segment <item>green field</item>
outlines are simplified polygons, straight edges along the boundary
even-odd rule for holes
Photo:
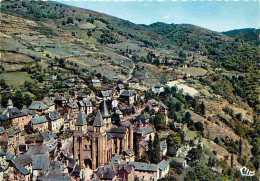
[[[8,73],[4,73],[0,74],[0,79],[4,79],[7,83],[8,85],[12,86],[17,87],[23,84],[25,81],[30,80],[31,80],[30,75],[26,72],[10,72]]]

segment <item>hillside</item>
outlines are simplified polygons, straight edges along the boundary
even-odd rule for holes
[[[225,32],[222,33],[231,37],[235,38],[236,41],[242,40],[252,44],[255,45],[259,45],[259,39],[260,29],[250,28],[246,28],[244,29],[240,29],[232,30]]]
[[[259,30],[252,29],[236,30],[221,33],[193,25],[187,24],[168,24],[159,22],[148,25],[137,24],[101,13],[48,1],[2,1],[1,6],[0,21],[1,25],[0,36],[0,110],[6,107],[9,99],[14,99],[14,105],[20,109],[27,109],[33,100],[40,101],[48,96],[55,97],[60,94],[67,98],[81,92],[94,99],[91,103],[96,111],[105,91],[113,94],[107,102],[111,101],[109,108],[112,112],[112,99],[119,102],[118,108],[125,117],[121,120],[130,120],[134,123],[137,116],[143,112],[152,117],[149,121],[155,129],[173,147],[168,147],[168,151],[176,152],[181,146],[186,147],[183,139],[193,135],[193,139],[187,139],[190,145],[194,145],[193,141],[197,142],[203,137],[205,151],[199,160],[207,164],[207,170],[214,170],[213,166],[209,167],[209,159],[216,159],[223,170],[227,181],[234,177],[227,177],[227,172],[238,173],[236,169],[243,165],[247,165],[260,171],[259,166],[260,124],[260,83],[258,39]],[[162,116],[147,108],[148,100],[158,101],[163,108],[165,115],[170,118],[160,126]],[[130,108],[120,98],[121,84],[131,94],[135,91],[138,98]],[[162,91],[154,92],[155,85],[159,87]],[[170,158],[176,155],[170,153]],[[188,172],[191,167],[183,172]],[[93,117],[91,113],[91,122]]]
[[[221,66],[231,70],[246,71],[248,67],[248,63],[244,64],[245,60],[249,61],[258,61],[257,56],[257,47],[246,43],[236,42],[234,38],[221,33],[216,32],[203,28],[192,25],[183,25],[159,23],[155,23],[148,26],[144,25],[138,25],[118,18],[95,12],[78,8],[73,8],[60,4],[52,2],[33,2],[29,3],[25,1],[21,2],[3,2],[1,8],[3,13],[8,13],[37,21],[41,24],[39,29],[43,34],[49,31],[52,36],[56,35],[61,36],[61,31],[74,34],[74,39],[82,39],[89,44],[93,43],[98,44],[115,45],[120,44],[121,50],[112,46],[114,51],[118,53],[124,53],[127,49],[128,45],[121,46],[121,42],[129,42],[129,46],[133,45],[135,49],[131,54],[135,53],[139,56],[145,57],[150,48],[161,53],[165,53],[169,56],[175,57],[184,56],[179,52],[183,52],[186,54],[199,52],[213,61],[211,64]],[[230,35],[230,33],[225,34]]]

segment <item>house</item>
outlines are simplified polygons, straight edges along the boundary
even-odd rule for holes
[[[92,82],[93,87],[101,87],[101,83],[100,80],[96,79],[93,79]]]
[[[164,89],[162,85],[160,84],[156,84],[152,89],[152,90],[155,94],[159,94],[164,91]]]
[[[11,119],[12,125],[13,126],[25,129],[25,126],[27,126],[29,122],[32,117],[32,115],[26,112],[22,111],[15,107],[13,107],[13,104],[11,100],[8,101],[8,106],[6,110],[4,111],[2,116],[1,117],[4,121],[8,121],[6,119],[7,116],[10,121]],[[6,116],[3,116],[4,115]]]
[[[125,150],[123,153],[123,159],[126,161],[134,161],[135,159],[135,154],[133,150],[131,149],[127,149],[129,150]]]
[[[61,96],[56,96],[54,100],[54,103],[59,107],[64,107],[66,105],[67,101],[67,99],[65,97]]]
[[[103,100],[107,100],[110,96],[108,92],[109,91],[101,91],[101,95],[103,99]]]
[[[45,97],[42,101],[42,103],[46,105],[47,107],[48,105],[48,111],[54,111],[55,109],[55,107],[54,98],[50,97]]]
[[[138,179],[143,180],[158,180],[159,178],[159,169],[157,165],[153,164],[149,164],[142,162],[128,162],[125,164],[134,166],[135,170],[135,175]]]
[[[129,83],[129,87],[135,88],[139,87],[139,83],[138,80],[134,79],[136,80],[131,80]]]
[[[164,141],[162,141],[160,145],[161,151],[161,156],[165,156],[167,152],[167,143],[165,139]]]
[[[60,129],[64,122],[64,120],[61,116],[57,111],[50,111],[47,113],[47,117],[46,115],[48,122],[48,128],[51,132],[55,133],[59,132]]]
[[[37,130],[41,132],[49,130],[48,129],[48,122],[45,116],[39,116],[41,117],[36,117],[30,120],[30,124],[33,129],[33,130]]]
[[[144,126],[140,120],[139,120],[135,129],[134,130],[135,137],[136,135],[140,141],[145,140],[147,140],[148,141],[151,135],[153,141],[154,136],[154,131],[152,127],[151,128],[150,124],[145,124]]]
[[[29,110],[35,112],[37,114],[41,115],[46,111],[48,110],[48,106],[47,106],[40,101],[33,101],[29,107]]]
[[[88,115],[92,113],[93,112],[92,101],[90,98],[86,98],[88,99],[84,99],[83,101],[85,105],[85,111],[86,115]]]
[[[163,160],[158,164],[159,172],[159,178],[163,178],[166,177],[167,173],[168,174],[170,166],[169,167],[169,162],[165,160]]]
[[[116,89],[119,93],[120,95],[125,89],[125,88],[123,84],[118,84],[116,88]]]
[[[133,105],[137,99],[137,93],[133,91],[129,90],[127,90],[123,91],[120,95],[120,98],[125,101],[130,105]]]
[[[135,180],[135,169],[133,165],[126,165],[122,166],[118,169],[117,174],[118,174],[118,178],[122,180],[128,180],[130,181]]]
[[[186,168],[187,166],[187,162],[184,158],[178,157],[174,157],[171,159],[171,163],[172,161],[174,166],[176,168],[182,167],[180,168]]]
[[[154,99],[150,99],[149,101],[148,99],[147,105],[149,108],[149,110],[154,110],[155,112],[159,112],[163,115],[165,124],[167,125],[168,123],[168,107],[161,102],[158,102],[158,101]]]

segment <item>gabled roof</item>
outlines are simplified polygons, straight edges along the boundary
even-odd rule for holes
[[[55,96],[55,101],[67,101],[67,99],[65,97],[61,96],[57,96],[56,98]]]
[[[102,117],[104,118],[108,118],[112,116],[110,115],[105,101],[104,99],[101,112],[102,113]]]
[[[13,106],[13,103],[11,99],[9,99],[7,105],[8,106]]]
[[[150,125],[147,125],[143,127],[139,127],[135,128],[134,132],[138,134],[142,134],[140,135],[144,136],[155,131],[153,129]]]
[[[102,96],[105,97],[109,97],[109,95],[108,91],[101,91]]]
[[[157,84],[156,83],[155,88],[161,88],[163,86],[161,84]]]
[[[0,114],[0,121],[7,121],[9,118],[4,114]]]
[[[86,116],[83,112],[80,111],[77,118],[75,125],[82,126],[87,125]]]
[[[45,97],[42,101],[42,103],[48,106],[50,106],[54,105],[54,98],[49,97]]]
[[[136,168],[134,169],[140,171],[157,172],[158,170],[158,169],[157,165],[144,163],[145,162],[128,162],[128,165],[132,165]]]
[[[33,101],[29,107],[30,110],[44,110],[48,109],[48,107],[40,101]]]
[[[31,119],[32,124],[39,124],[47,122],[47,120],[45,116],[42,116],[38,117]]]
[[[49,119],[52,121],[54,121],[62,117],[61,116],[57,111],[49,111],[48,114]]]
[[[71,104],[71,102],[66,105],[73,109],[78,109],[78,105],[76,103],[72,102]]]
[[[18,109],[19,108],[14,107],[9,109],[8,110],[9,114],[9,118],[11,119],[21,117],[28,115],[26,114]]]
[[[105,124],[102,116],[99,110],[98,111],[94,121],[93,126],[100,127],[104,126]]]
[[[125,97],[129,97],[137,94],[136,93],[136,92],[130,90],[127,90],[123,91],[120,95],[120,96]]]
[[[160,170],[164,170],[165,168],[169,166],[169,162],[165,160],[162,160],[158,165],[158,166]]]
[[[5,133],[5,129],[2,127],[0,127],[0,135],[4,134]]]

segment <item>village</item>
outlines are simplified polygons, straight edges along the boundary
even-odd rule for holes
[[[161,102],[154,99],[145,101],[144,95],[139,95],[135,90],[125,89],[124,84],[111,84],[108,89],[97,95],[92,91],[85,93],[78,91],[74,91],[69,94],[60,93],[55,97],[46,97],[41,101],[33,101],[27,109],[20,110],[13,106],[13,101],[9,99],[6,108],[1,108],[0,120],[2,125],[10,125],[0,128],[1,154],[1,180],[7,177],[11,180],[45,180],[49,178],[59,180],[157,180],[163,178],[168,174],[170,166],[169,161],[165,159],[167,151],[167,141],[158,141],[158,136],[154,127],[150,122],[151,116],[144,112],[151,111],[154,113],[160,113],[163,117],[164,125],[168,125],[168,107]],[[159,142],[159,159],[155,164],[138,161],[137,157],[139,158],[148,151],[150,142],[155,140]],[[171,160],[184,168],[188,166],[185,157],[190,149],[188,144],[184,147],[177,151],[176,157]],[[91,81],[93,87],[98,88],[102,87],[103,82],[97,79]],[[157,94],[164,91],[162,85],[156,84],[152,91]],[[202,140],[201,138],[196,141],[196,146],[202,146]]]

